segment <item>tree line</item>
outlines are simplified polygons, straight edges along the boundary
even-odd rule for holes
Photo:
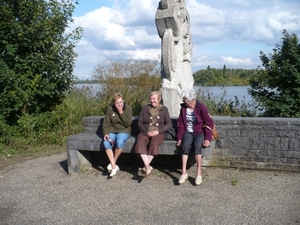
[[[193,73],[194,81],[195,85],[198,86],[248,86],[250,85],[249,81],[251,77],[255,75],[256,71],[256,69],[226,68],[226,65],[224,65],[223,69],[210,68],[210,66],[207,67],[207,69],[201,69]],[[98,79],[92,78],[94,79],[76,80],[75,83],[78,84],[91,84],[98,83]]]
[[[230,68],[226,68],[225,64],[222,69],[211,68],[209,65],[206,69],[201,69],[197,71],[193,74],[195,85],[200,86],[249,86],[250,84],[249,82],[250,78],[254,76],[257,71],[255,70],[257,69],[246,69],[236,68],[238,69]]]

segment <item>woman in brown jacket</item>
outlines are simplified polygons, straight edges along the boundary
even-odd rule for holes
[[[144,164],[142,171],[147,177],[151,172],[153,168],[150,165],[151,161],[153,160],[154,156],[158,155],[159,147],[164,140],[164,133],[172,127],[172,123],[167,107],[160,104],[161,98],[161,91],[153,91],[150,95],[150,104],[143,106],[139,116],[138,125],[140,132],[137,138],[137,142],[135,148],[135,152],[140,155]]]

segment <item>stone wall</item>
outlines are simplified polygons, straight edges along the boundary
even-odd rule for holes
[[[253,118],[231,117],[219,117],[213,116],[217,129],[219,135],[218,139],[212,142],[213,155],[203,157],[203,166],[212,166],[253,169],[263,169],[289,171],[300,172],[300,118]],[[68,167],[70,174],[75,174],[84,168],[91,168],[90,162],[91,158],[90,152],[97,152],[101,151],[101,136],[102,130],[101,126],[103,117],[99,116],[83,117],[84,133],[73,135],[67,138]],[[160,154],[172,157],[178,157],[179,151],[176,146],[176,140],[168,140],[163,143],[160,149]],[[125,143],[124,152],[133,153],[133,145],[135,141],[134,136]],[[133,134],[137,135],[138,131],[137,126],[137,117],[133,118],[132,128]],[[171,119],[176,121],[176,117]],[[173,160],[166,160],[170,162]]]
[[[257,118],[223,117],[213,117],[216,125],[219,136],[215,144],[215,149],[212,155],[204,157],[203,164],[205,166],[216,166],[242,168],[265,169],[275,169],[287,171],[295,171],[300,172],[300,118]]]

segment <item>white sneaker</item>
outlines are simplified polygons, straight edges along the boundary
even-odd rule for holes
[[[201,184],[202,180],[202,176],[201,175],[196,177],[195,183],[197,186]]]
[[[119,172],[119,168],[116,164],[116,168],[111,170],[110,177],[113,177],[117,172],[118,170]]]
[[[188,174],[184,174],[186,175],[181,175],[178,182],[180,183],[178,184],[183,184],[188,178]]]
[[[111,162],[109,165],[108,163],[107,169],[110,173],[112,169],[112,167]]]

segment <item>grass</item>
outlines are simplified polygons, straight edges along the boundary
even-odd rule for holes
[[[233,186],[237,186],[239,182],[237,179],[233,179],[232,178],[231,183]]]

